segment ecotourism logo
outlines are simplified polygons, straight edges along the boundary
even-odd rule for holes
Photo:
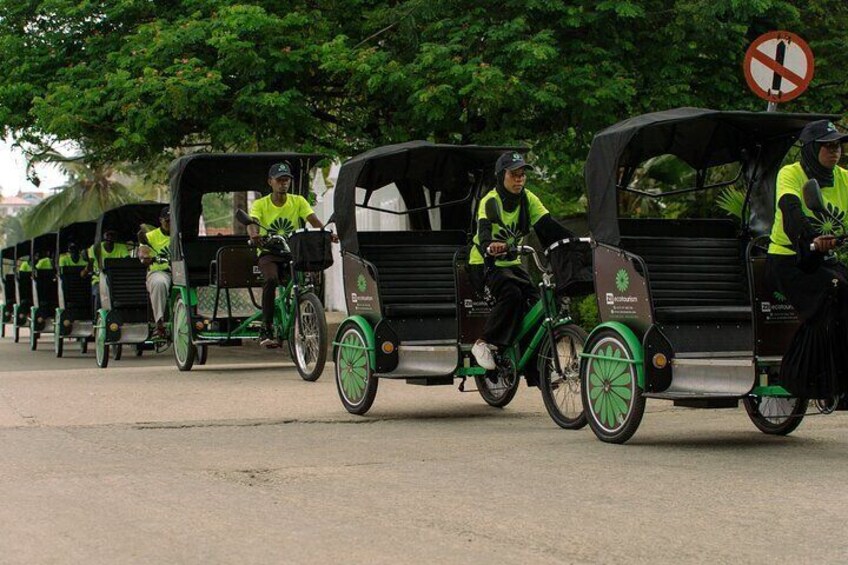
[[[359,292],[364,292],[367,288],[367,281],[364,275],[360,274],[357,278],[356,284]]]
[[[616,274],[615,279],[616,288],[621,292],[625,292],[628,290],[630,282],[628,273],[624,269],[620,269]]]

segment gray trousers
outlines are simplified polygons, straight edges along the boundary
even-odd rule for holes
[[[165,314],[169,297],[171,284],[171,276],[169,272],[165,271],[151,271],[147,273],[146,284],[152,307],[155,321],[157,322],[165,320]]]

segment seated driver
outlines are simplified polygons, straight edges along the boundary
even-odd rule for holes
[[[281,162],[271,166],[267,181],[272,190],[270,194],[255,201],[251,207],[250,216],[264,226],[268,226],[270,233],[288,237],[292,232],[305,226],[305,221],[317,228],[324,227],[305,198],[299,195],[289,193],[294,178],[289,163]],[[288,269],[288,260],[261,248],[262,237],[268,234],[266,230],[255,225],[248,225],[247,230],[253,244],[260,248],[259,256],[257,262],[263,277],[262,306],[263,325],[260,331],[260,346],[271,348],[279,346],[273,335],[273,321],[276,290]],[[332,241],[338,241],[334,235]]]
[[[528,170],[532,170],[519,152],[508,152],[500,156],[495,165],[496,188],[487,193],[480,201],[477,216],[477,228],[469,259],[471,277],[482,280],[496,302],[485,324],[483,334],[472,347],[472,354],[480,366],[488,370],[496,369],[493,352],[510,344],[515,336],[529,302],[538,300],[538,292],[517,255],[507,253],[521,244],[531,228],[535,229],[542,242],[548,244],[574,235],[555,221],[537,196],[525,187]],[[487,207],[497,210],[498,219],[494,222],[490,219],[492,212],[487,214]]]
[[[160,212],[159,219],[160,227],[149,231],[141,230],[138,235],[138,240],[141,245],[139,249],[139,258],[148,268],[146,284],[152,307],[156,326],[153,333],[154,338],[166,338],[165,317],[171,287],[170,258],[170,207],[164,207]]]

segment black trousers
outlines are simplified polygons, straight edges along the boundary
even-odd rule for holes
[[[263,324],[269,330],[273,325],[276,291],[277,287],[281,284],[281,281],[287,281],[289,277],[289,261],[271,254],[259,256],[257,264],[263,277],[262,298],[262,312]]]
[[[515,337],[520,326],[521,321],[528,308],[528,304],[538,299],[538,291],[531,281],[527,272],[520,265],[511,267],[493,267],[488,269],[485,276],[485,283],[495,300],[495,304],[484,326],[483,339],[488,343],[501,347],[505,346],[511,343]]]

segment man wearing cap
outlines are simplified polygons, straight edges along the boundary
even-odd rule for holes
[[[170,210],[168,206],[161,209],[159,217],[160,227],[150,231],[141,230],[138,235],[138,239],[141,246],[139,250],[139,257],[144,264],[148,266],[148,271],[146,283],[154,315],[156,326],[153,334],[154,338],[166,338],[165,316],[171,285],[170,262]]]
[[[848,332],[845,325],[848,320],[848,270],[829,252],[837,246],[836,236],[845,233],[848,208],[848,171],[838,165],[842,152],[842,145],[848,137],[826,119],[807,124],[801,133],[801,161],[783,167],[777,176],[776,207],[767,260],[767,276],[795,309],[802,322],[781,364],[781,381],[790,392],[808,398],[820,398],[848,392],[845,375],[834,373],[833,368],[838,368],[841,374],[848,365]],[[817,215],[804,205],[803,186],[810,178],[818,181],[828,215]]]
[[[287,260],[262,249],[262,237],[271,234],[289,236],[293,231],[303,228],[306,222],[317,228],[323,228],[323,224],[316,215],[307,200],[302,196],[289,193],[294,178],[289,162],[279,162],[270,167],[267,181],[272,190],[270,194],[255,201],[251,207],[250,216],[269,229],[253,225],[246,226],[252,243],[259,249],[258,265],[263,277],[262,307],[263,315],[263,326],[260,333],[260,344],[264,347],[276,347],[280,343],[274,339],[272,330],[276,290],[287,271],[288,265]],[[339,241],[334,234],[333,241]]]
[[[555,221],[537,196],[525,187],[528,170],[532,170],[519,152],[507,152],[500,156],[495,165],[496,188],[487,193],[480,201],[477,216],[477,232],[474,237],[469,262],[472,278],[482,278],[494,299],[495,304],[486,322],[482,336],[473,346],[472,353],[480,366],[488,370],[497,368],[492,352],[509,344],[514,338],[527,304],[539,296],[515,251],[532,227],[544,244],[574,235]]]

